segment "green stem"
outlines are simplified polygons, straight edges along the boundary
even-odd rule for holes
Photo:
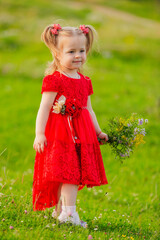
[[[115,140],[113,140],[113,137],[109,137],[108,135],[109,140],[108,138],[108,141],[105,141],[105,139],[102,139],[98,138],[98,141],[101,143],[105,144],[109,143],[113,143]]]

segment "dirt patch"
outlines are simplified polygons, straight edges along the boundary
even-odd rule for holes
[[[144,18],[136,16],[130,13],[112,8],[104,6],[97,5],[97,4],[77,2],[70,2],[70,6],[77,9],[88,7],[96,14],[102,14],[103,16],[104,17],[116,20],[116,21],[120,21],[124,23],[126,23],[126,25],[130,24],[135,25],[135,26],[137,29],[137,33],[140,34],[147,35],[152,38],[160,38],[160,23],[157,21]]]

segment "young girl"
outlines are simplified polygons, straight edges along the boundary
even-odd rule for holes
[[[107,134],[102,132],[97,121],[96,116],[92,108],[90,96],[93,92],[91,79],[81,73],[82,65],[85,63],[87,54],[92,46],[94,35],[94,27],[82,25],[78,28],[74,27],[62,27],[58,23],[47,27],[42,34],[42,39],[53,55],[54,59],[51,65],[47,70],[43,81],[41,94],[42,98],[36,121],[36,135],[33,146],[36,152],[33,181],[33,210],[43,210],[55,206],[52,216],[57,217],[60,223],[67,222],[85,227],[88,225],[80,219],[76,208],[76,203],[77,191],[81,190],[84,186],[90,187],[103,185],[108,183],[106,176],[99,144],[97,138],[108,140]],[[62,204],[60,213],[56,208]]]

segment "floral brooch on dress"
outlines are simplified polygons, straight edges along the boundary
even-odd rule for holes
[[[81,102],[77,99],[71,98],[67,98],[63,95],[61,95],[61,97],[57,100],[53,106],[53,111],[51,111],[57,114],[61,113],[63,115],[67,115],[72,116],[72,118],[79,116],[82,109],[82,107]]]

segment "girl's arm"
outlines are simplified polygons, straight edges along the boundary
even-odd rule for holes
[[[36,121],[36,133],[35,131],[36,136],[34,141],[33,148],[40,153],[42,151],[43,153],[44,147],[44,142],[46,146],[47,145],[47,141],[45,135],[45,129],[49,114],[51,108],[53,104],[55,98],[57,94],[57,92],[44,92],[42,95],[42,97],[40,105],[37,116]]]
[[[108,136],[107,134],[102,132],[99,125],[95,114],[93,110],[91,105],[91,101],[90,96],[88,96],[87,107],[88,111],[89,111],[93,121],[95,128],[96,133],[99,138],[102,139],[106,139],[104,140],[108,141]]]

